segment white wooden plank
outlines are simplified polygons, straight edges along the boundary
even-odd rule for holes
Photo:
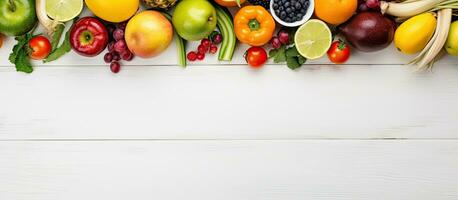
[[[129,199],[144,200],[150,199],[173,200],[191,199],[212,200],[256,200],[275,199],[298,200],[308,199],[319,200],[381,200],[392,199],[415,200],[458,200],[458,141],[424,141],[420,140],[376,141],[365,140],[355,141],[330,140],[326,141],[310,140],[308,141],[158,141],[136,142],[0,142],[0,199],[29,200],[58,200],[102,199],[121,200]]]
[[[203,66],[182,69],[178,67],[125,67],[119,75],[112,74],[107,67],[38,67],[33,75],[25,75],[8,68],[0,68],[0,139],[271,139],[324,138],[458,138],[458,67],[449,65],[437,67],[435,73],[413,73],[407,68],[399,66],[385,66],[309,67],[296,71],[292,71],[282,66],[270,66],[258,71],[252,70],[245,66],[227,66],[223,67]]]

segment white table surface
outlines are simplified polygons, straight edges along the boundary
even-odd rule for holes
[[[119,74],[112,74],[101,58],[81,58],[72,53],[47,66],[35,61],[35,73],[28,75],[17,72],[6,60],[13,43],[10,37],[0,52],[0,200],[78,200],[82,199],[139,200],[155,199],[244,200],[285,199],[374,200],[402,199],[423,200],[458,200],[458,58],[446,57],[437,64],[433,73],[414,73],[412,68],[400,65],[410,60],[391,48],[372,54],[355,53],[347,65],[332,65],[325,59],[310,62],[300,70],[292,71],[285,66],[269,64],[260,70],[253,70],[244,65],[241,56],[246,46],[240,46],[232,64],[218,62],[213,57],[202,63],[196,63],[185,69],[176,66],[176,57],[174,45],[158,58],[147,60],[136,59],[123,68]]]

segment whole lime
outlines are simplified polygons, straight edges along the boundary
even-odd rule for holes
[[[10,36],[16,36],[25,34],[33,28],[37,20],[35,9],[35,0],[0,0],[0,32]]]

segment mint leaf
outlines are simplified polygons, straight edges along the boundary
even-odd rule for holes
[[[288,69],[289,68],[293,70],[298,68],[301,67],[301,64],[298,63],[298,58],[296,57],[288,57],[286,62],[287,62]]]
[[[303,64],[308,60],[302,56],[299,55],[298,58],[298,63],[302,65]]]
[[[30,62],[28,54],[24,51],[20,51],[18,55],[17,59],[15,63],[16,67],[16,70],[19,72],[31,73],[33,72],[33,68]]]
[[[286,56],[289,57],[295,57],[299,56],[299,54],[296,48],[294,47],[292,47],[286,50]]]
[[[29,55],[30,47],[28,47],[28,43],[31,38],[34,37],[29,33],[15,38],[18,42],[13,48],[13,49],[9,57],[9,61],[15,65],[17,71],[28,73],[31,73],[33,70],[32,66],[29,60]]]

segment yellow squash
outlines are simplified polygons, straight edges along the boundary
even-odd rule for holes
[[[89,9],[98,17],[106,21],[112,22],[116,23],[125,21],[132,17],[137,11],[140,3],[139,0],[84,0]]]
[[[400,25],[396,31],[394,39],[395,45],[398,50],[405,54],[414,54],[420,52],[426,46],[428,42],[432,37],[435,31],[437,22],[436,18],[433,13],[428,12],[413,17],[409,19]]]

